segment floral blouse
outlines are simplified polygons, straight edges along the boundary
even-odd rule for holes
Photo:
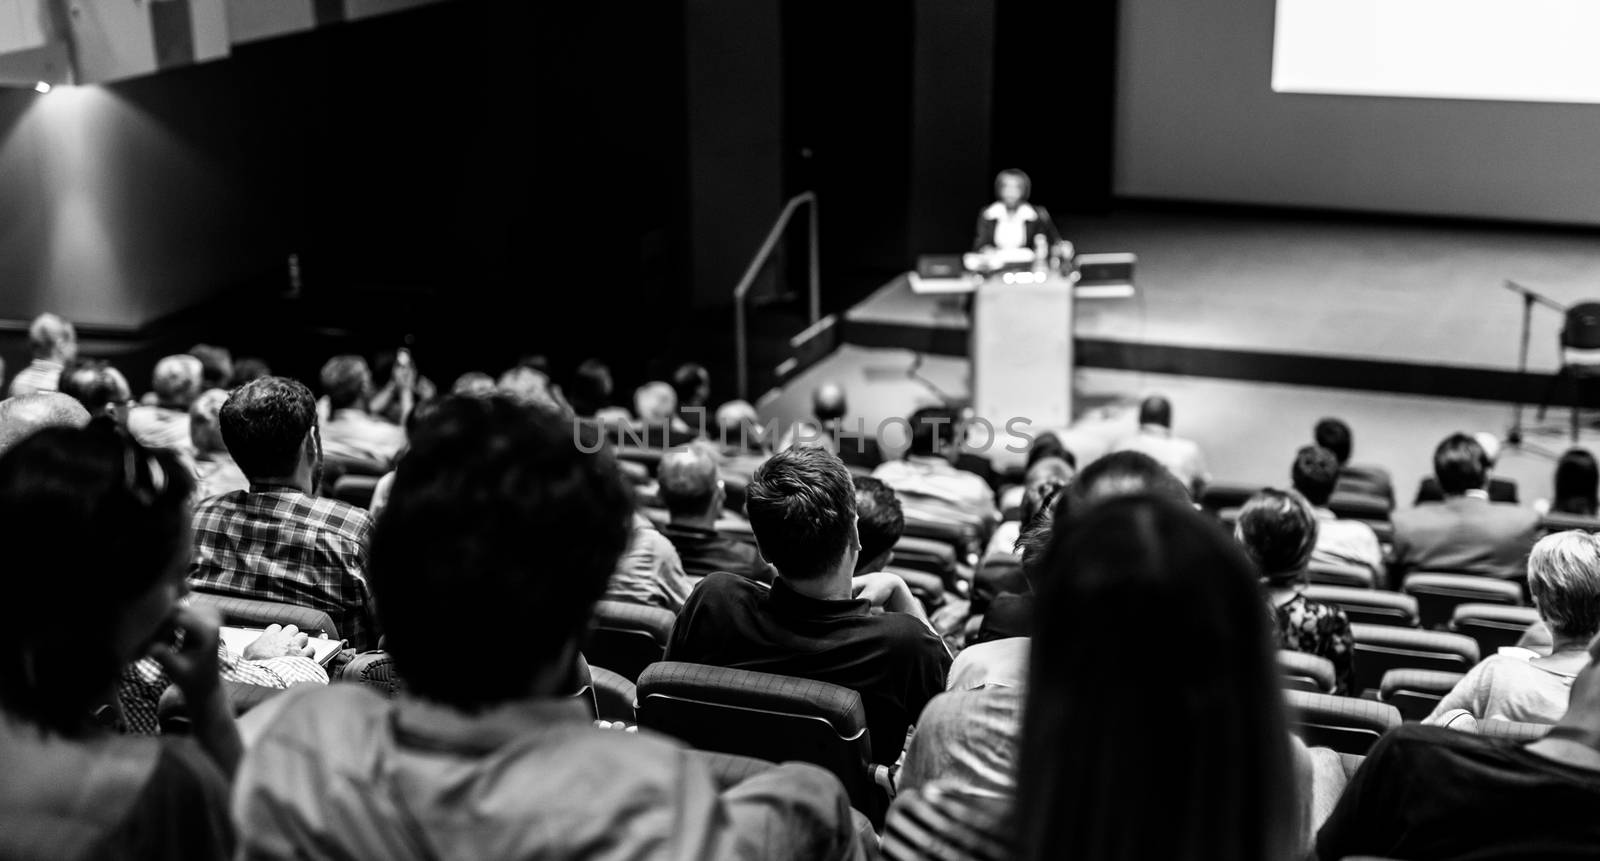
[[[1289,600],[1270,608],[1274,615],[1280,648],[1314,655],[1329,660],[1333,665],[1335,672],[1335,694],[1354,695],[1353,664],[1353,637],[1349,620],[1343,610],[1338,606],[1308,599],[1298,594]]]

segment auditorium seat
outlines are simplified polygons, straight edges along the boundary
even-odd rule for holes
[[[741,516],[724,515],[715,522],[715,530],[723,537],[753,546],[757,543],[751,526],[748,520]]]
[[[598,665],[590,663],[589,667],[597,709],[598,717],[604,720],[625,722],[631,724],[636,723],[634,704],[637,693],[636,685],[617,673]]]
[[[905,517],[904,537],[922,538],[949,545],[956,553],[958,559],[964,559],[975,550],[981,537],[977,529],[965,524],[955,522],[938,520],[931,517],[915,515],[907,510]]]
[[[1401,715],[1392,705],[1369,700],[1292,690],[1284,692],[1289,709],[1293,729],[1307,745],[1327,747],[1342,754],[1366,755],[1374,744],[1386,733],[1402,723]]]
[[[1441,629],[1448,625],[1457,606],[1466,603],[1485,603],[1520,606],[1523,602],[1523,587],[1518,583],[1480,575],[1437,572],[1416,572],[1407,576],[1400,587],[1402,591],[1417,598],[1421,622],[1424,628]]]
[[[1464,673],[1479,661],[1478,645],[1470,637],[1452,633],[1412,629],[1385,625],[1351,624],[1355,647],[1354,664],[1356,685],[1359,690],[1378,690],[1385,674],[1394,669],[1417,669]]]
[[[339,477],[332,485],[332,497],[351,505],[364,510],[369,508],[380,477],[365,475],[347,474]]]
[[[1308,566],[1307,578],[1310,583],[1366,589],[1372,589],[1375,585],[1374,573],[1366,566],[1325,563],[1313,563]]]
[[[1510,739],[1517,741],[1531,741],[1545,737],[1553,727],[1552,725],[1494,719],[1477,721],[1475,728],[1477,734],[1498,738]]]
[[[1335,492],[1330,498],[1326,507],[1334,513],[1338,518],[1371,521],[1388,522],[1393,505],[1389,500],[1381,496],[1370,494],[1346,492]]]
[[[661,659],[666,649],[675,619],[674,614],[664,609],[622,602],[603,600],[597,603],[593,616],[592,627],[582,651],[587,658],[635,684],[644,668]]]
[[[1468,603],[1455,606],[1449,626],[1450,630],[1473,638],[1479,645],[1480,655],[1487,657],[1496,653],[1500,647],[1515,646],[1529,627],[1541,621],[1537,608],[1494,604]]]
[[[265,628],[272,624],[287,625],[292,624],[313,638],[326,633],[329,639],[339,639],[339,633],[329,614],[324,611],[297,605],[209,593],[196,590],[190,593],[191,606],[210,608],[218,613],[224,626],[251,628]]]
[[[1541,519],[1540,527],[1542,532],[1547,533],[1575,530],[1590,532],[1600,531],[1600,518],[1590,516],[1553,512],[1545,514]]]
[[[795,760],[816,764],[834,773],[843,783],[854,806],[880,826],[888,801],[873,779],[871,748],[864,708],[856,691],[826,683],[752,671],[673,662],[658,662],[647,669],[638,681],[636,711],[640,727],[670,735],[696,748],[779,762]]]
[[[1263,485],[1255,483],[1218,482],[1207,485],[1202,491],[1199,502],[1202,509],[1219,516],[1223,510],[1242,507],[1247,500],[1263,489]]]
[[[1336,682],[1336,672],[1331,662],[1324,658],[1306,653],[1286,650],[1279,650],[1277,654],[1278,665],[1287,689],[1319,693],[1332,693]]]
[[[1410,596],[1378,589],[1312,584],[1303,589],[1307,599],[1338,605],[1353,624],[1358,623],[1415,628],[1419,623],[1417,600]]]
[[[904,534],[896,543],[893,549],[893,564],[898,567],[927,572],[939,578],[947,590],[954,589],[957,579],[959,557],[954,547],[946,542]]]
[[[1398,669],[1387,672],[1382,678],[1379,688],[1379,699],[1396,707],[1406,720],[1419,721],[1429,716],[1440,702],[1464,676],[1465,673],[1409,669]]]
[[[664,449],[651,447],[632,445],[615,445],[612,450],[619,461],[635,464],[645,469],[649,476],[653,477],[664,453]]]

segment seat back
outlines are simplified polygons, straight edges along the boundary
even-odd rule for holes
[[[597,665],[590,665],[589,669],[599,719],[611,721],[620,721],[631,724],[637,721],[634,711],[634,704],[637,694],[636,686],[620,675]]]
[[[364,510],[369,508],[380,477],[355,474],[347,474],[341,476],[333,483],[331,495],[336,499]]]
[[[190,595],[191,605],[207,607],[217,612],[225,626],[264,628],[272,624],[293,624],[313,638],[325,632],[330,639],[339,639],[339,634],[331,617],[325,611],[289,604],[195,591]]]
[[[1345,491],[1334,493],[1329,499],[1327,506],[1338,518],[1370,521],[1387,521],[1393,506],[1387,498],[1374,494]]]
[[[779,762],[794,760],[816,764],[839,776],[855,807],[880,822],[885,801],[870,777],[871,745],[862,701],[856,691],[827,683],[751,671],[674,662],[659,662],[649,667],[638,679],[636,711],[640,727],[671,735],[696,748]]]
[[[1565,313],[1560,339],[1561,346],[1566,349],[1589,350],[1600,349],[1600,302],[1586,301],[1570,306]]]
[[[1203,510],[1216,514],[1225,509],[1242,507],[1248,499],[1264,488],[1258,484],[1221,482],[1207,485],[1203,490],[1199,501]]]
[[[1332,693],[1336,682],[1336,672],[1331,662],[1325,658],[1305,653],[1286,650],[1279,650],[1277,654],[1278,665],[1284,680],[1285,687],[1292,690],[1323,693]]]
[[[1405,720],[1421,721],[1430,715],[1439,703],[1455,686],[1464,677],[1464,673],[1423,670],[1399,669],[1387,672],[1380,682],[1379,699],[1396,707]]]
[[[958,553],[954,546],[943,541],[906,534],[897,541],[893,549],[893,564],[899,567],[923,571],[938,577],[948,590],[953,588],[957,578]]]
[[[1354,643],[1354,667],[1357,689],[1379,690],[1385,674],[1394,669],[1417,669],[1464,673],[1479,661],[1477,642],[1463,635],[1382,625],[1352,624]]]
[[[1308,746],[1323,746],[1344,754],[1366,755],[1372,746],[1387,732],[1403,723],[1400,714],[1392,705],[1368,700],[1291,690],[1285,692],[1293,729]]]
[[[1493,604],[1467,603],[1456,606],[1449,625],[1451,631],[1471,637],[1478,643],[1480,655],[1487,656],[1495,654],[1500,647],[1516,645],[1527,629],[1541,620],[1537,608]]]
[[[599,601],[596,606],[592,626],[582,652],[594,664],[616,673],[635,683],[643,669],[663,657],[675,620],[675,615],[665,609],[614,601]]]
[[[1579,530],[1589,532],[1595,532],[1600,531],[1600,518],[1590,516],[1557,512],[1549,512],[1542,516],[1540,526],[1541,532],[1549,533],[1572,530]]]
[[[1478,734],[1492,737],[1510,739],[1520,741],[1528,741],[1544,738],[1554,726],[1541,724],[1493,719],[1477,721],[1475,729]]]
[[[1324,563],[1313,563],[1308,567],[1307,576],[1309,583],[1365,589],[1372,589],[1375,585],[1375,578],[1373,572],[1365,566]]]
[[[1398,593],[1372,589],[1313,584],[1304,589],[1305,598],[1339,606],[1351,622],[1412,628],[1418,625],[1418,610],[1416,598]]]
[[[1457,606],[1464,603],[1487,603],[1520,606],[1523,602],[1523,587],[1517,583],[1479,575],[1436,572],[1417,572],[1406,577],[1402,585],[1402,591],[1417,598],[1422,626],[1431,629],[1441,629],[1448,625]]]

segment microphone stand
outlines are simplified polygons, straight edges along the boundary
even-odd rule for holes
[[[1521,379],[1526,373],[1530,337],[1531,315],[1534,304],[1542,304],[1564,315],[1568,307],[1538,292],[1507,279],[1503,284],[1505,288],[1521,295],[1523,302],[1520,341],[1517,392],[1513,423],[1507,434],[1507,442],[1513,446],[1520,446],[1523,438],[1523,426],[1522,422],[1524,403],[1522,383]]]

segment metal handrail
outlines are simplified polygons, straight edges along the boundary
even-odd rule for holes
[[[787,202],[735,288],[733,296],[736,316],[736,352],[738,391],[741,399],[749,399],[749,380],[746,308],[746,297],[774,251],[795,212],[802,206],[809,204],[808,237],[809,323],[814,325],[820,316],[818,223],[816,193],[808,191],[794,196]]]

